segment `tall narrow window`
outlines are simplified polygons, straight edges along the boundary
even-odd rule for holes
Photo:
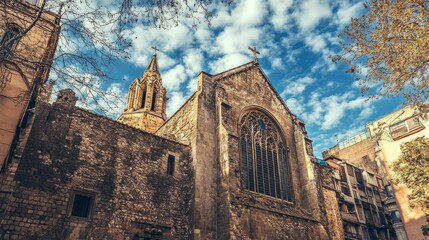
[[[155,91],[154,90],[152,97],[151,111],[155,111],[156,103],[157,92]]]
[[[171,176],[174,175],[175,163],[175,156],[171,155],[168,156],[167,169],[167,175]]]
[[[141,108],[144,108],[145,107],[146,97],[146,90],[144,90],[143,93],[142,100],[142,104]]]
[[[241,121],[240,151],[241,155],[243,182],[243,187],[252,191],[293,202],[293,193],[289,161],[287,157],[287,150],[281,134],[277,125],[264,113],[257,111],[252,111],[245,115]]]
[[[11,56],[16,46],[16,45],[19,40],[19,36],[20,30],[17,26],[13,25],[11,25],[6,27],[6,30],[1,38],[0,43],[0,56],[3,57],[7,57]]]

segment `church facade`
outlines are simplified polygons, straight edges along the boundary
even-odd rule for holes
[[[19,144],[8,153],[11,160],[0,175],[0,239],[268,239],[340,239],[345,237],[338,230],[342,225],[337,206],[336,191],[329,187],[329,174],[316,163],[311,142],[307,135],[304,123],[292,113],[271,84],[256,59],[248,63],[218,74],[199,73],[198,78],[198,89],[173,116],[166,118],[166,93],[155,54],[142,76],[134,80],[129,90],[126,108],[116,121],[74,106],[77,98],[71,89],[61,90],[55,102],[49,103],[51,85],[45,83],[43,88],[37,88],[38,97],[35,103],[34,115],[28,117],[26,130],[19,135]]]
[[[40,97],[23,152],[3,175],[0,198],[2,218],[0,237],[67,239],[317,239],[335,239],[335,226],[330,224],[326,204],[336,204],[335,193],[323,187],[304,123],[291,113],[270,83],[258,63],[254,61],[213,76],[203,72],[198,77],[198,89],[174,115],[160,124],[151,120],[165,116],[165,96],[155,54],[144,74],[133,82],[130,88],[127,107],[117,122],[75,107],[76,98],[72,90],[62,90],[53,104],[49,104],[45,93]],[[155,113],[144,114],[147,110]]]

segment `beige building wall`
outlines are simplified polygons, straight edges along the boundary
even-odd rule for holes
[[[40,9],[33,5],[19,1],[1,1],[0,6],[0,39],[3,37],[8,26],[16,26],[24,31],[28,28],[30,29],[21,37],[7,54],[1,54],[0,65],[0,168],[3,168],[6,160],[9,156],[10,148],[17,142],[16,137],[20,127],[24,127],[21,122],[29,105],[31,99],[38,90],[36,83],[43,84],[46,80],[48,76],[49,70],[48,66],[51,61],[56,47],[59,30],[59,16],[50,12],[44,11],[39,18],[35,17]],[[28,27],[34,24],[33,28]]]
[[[375,147],[377,157],[380,162],[384,162],[384,167],[388,176],[392,176],[391,166],[393,162],[397,160],[401,152],[400,149],[401,144],[423,136],[428,137],[429,135],[428,120],[425,120],[417,116],[417,112],[410,107],[406,107],[383,117],[367,125],[368,130],[372,138],[378,142],[378,146]],[[411,208],[407,196],[409,192],[408,188],[404,184],[397,185],[393,185],[396,201],[403,219],[406,232],[409,239],[422,239],[423,237],[422,232],[420,227],[426,223],[426,218],[424,213],[418,208]],[[412,119],[414,118],[418,119],[421,125],[414,125]],[[405,123],[407,131],[399,129],[403,123]]]

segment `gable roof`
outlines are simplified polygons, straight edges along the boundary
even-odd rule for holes
[[[220,73],[215,75],[211,75],[214,80],[217,81],[221,81],[232,75],[238,74],[242,72],[246,71],[252,68],[257,68],[265,80],[268,84],[272,91],[277,97],[280,101],[288,113],[299,119],[298,117],[291,112],[282,98],[272,84],[262,69],[258,62],[252,61],[244,64],[226,71]]]

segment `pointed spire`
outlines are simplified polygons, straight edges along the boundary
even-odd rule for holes
[[[157,61],[157,56],[158,55],[154,54],[150,62],[145,71],[146,72],[154,72],[159,73],[159,69]]]

